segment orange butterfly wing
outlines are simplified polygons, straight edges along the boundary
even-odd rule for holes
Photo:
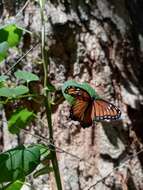
[[[69,87],[65,90],[65,94],[66,93],[74,97],[75,98],[75,102],[73,106],[71,107],[70,114],[71,119],[78,121],[81,123],[82,127],[87,127],[91,125],[92,125],[92,120],[91,116],[92,108],[92,100],[90,96],[87,91],[84,90],[80,88],[74,87]]]
[[[66,92],[69,96],[70,95],[75,98],[75,102],[73,106],[71,108],[70,115],[71,119],[78,121],[79,121],[82,126],[82,127],[86,127],[91,126],[94,120],[98,121],[107,120],[114,120],[118,119],[121,115],[121,111],[114,105],[113,104],[101,99],[94,99],[89,95],[87,91],[78,87],[67,87],[65,90],[65,94]]]
[[[88,102],[91,101],[91,98],[87,91],[85,91],[85,90],[78,87],[74,87],[70,86],[72,87],[68,87],[65,89],[65,93],[72,96],[77,99],[80,100]]]
[[[91,115],[92,109],[92,103],[91,105],[87,102],[80,100],[76,100],[75,104],[71,107],[70,114],[71,119],[78,121],[79,121],[82,126],[83,127],[87,127],[91,125],[92,125],[92,119]]]
[[[108,120],[114,120],[118,119],[121,115],[121,111],[114,105],[113,104],[101,99],[97,99],[99,100],[94,100],[92,108],[92,120],[96,119],[95,120],[97,121]]]

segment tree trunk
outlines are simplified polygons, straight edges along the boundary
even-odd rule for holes
[[[142,11],[143,1],[115,0],[85,0],[70,0],[54,1],[47,1],[46,8],[47,24],[46,22],[47,41],[50,66],[49,76],[53,84],[59,89],[66,80],[73,79],[79,82],[88,82],[97,92],[101,97],[111,102],[120,107],[122,114],[121,119],[117,121],[97,123],[92,127],[85,129],[81,128],[80,124],[70,119],[69,114],[70,107],[66,101],[61,102],[53,114],[53,119],[54,135],[57,147],[59,147],[78,157],[74,157],[66,153],[58,153],[58,157],[64,190],[110,190],[143,190],[143,174],[142,170],[143,164],[143,153],[136,154],[142,149],[143,133],[142,127],[143,125],[143,119],[142,115],[143,111],[143,82],[142,77],[143,71],[142,62],[143,40],[142,36],[143,32],[143,15]],[[32,31],[40,32],[40,12],[38,7],[33,3],[29,3],[25,10],[25,13],[23,17],[24,23]],[[38,55],[33,54],[33,59],[37,59]],[[41,189],[41,187],[36,187],[36,189]]]

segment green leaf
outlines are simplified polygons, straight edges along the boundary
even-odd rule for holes
[[[9,77],[5,75],[1,75],[0,78],[0,82],[3,82]]]
[[[0,88],[4,87],[4,82],[0,82]]]
[[[36,81],[40,80],[38,76],[30,72],[18,70],[18,72],[17,70],[14,74],[16,78],[21,79],[28,82],[32,81]]]
[[[6,186],[7,187],[2,189],[6,190],[20,190],[24,183],[23,181],[17,180],[15,182],[11,183],[10,184]]]
[[[9,47],[12,47],[18,45],[19,42],[22,35],[22,29],[17,27],[15,24],[8,24],[10,25],[6,25],[0,28],[0,43],[6,41],[8,43]]]
[[[47,145],[41,144],[37,144],[38,148],[39,146],[41,156],[43,157],[41,158],[51,159],[51,155],[49,147],[45,146]]]
[[[14,181],[18,179],[25,179],[25,177],[35,170],[35,168],[39,165],[40,161],[40,151],[38,147],[33,145],[26,148],[25,146],[20,146],[3,153],[0,154],[0,171],[3,171],[1,172],[0,173],[0,183],[6,182],[10,182]]]
[[[11,88],[7,87],[4,87],[0,88],[0,96],[5,97],[11,98],[9,97],[14,98],[21,95],[25,94],[29,92],[29,90],[26,86],[20,85],[19,86]]]
[[[7,53],[9,46],[8,42],[4,41],[5,42],[0,43],[0,63],[7,55]]]
[[[34,113],[29,111],[26,109],[22,109],[20,110],[21,109],[17,110],[13,113],[11,117],[8,121],[8,128],[11,133],[16,134],[20,132],[20,128],[21,129],[25,128],[28,124],[33,119],[34,115]]]
[[[44,9],[45,4],[45,0],[38,0],[41,8]]]
[[[75,100],[75,98],[70,95],[66,94],[65,91],[66,88],[71,86],[76,87],[78,87],[82,89],[87,91],[91,97],[99,98],[98,94],[97,94],[93,88],[87,83],[77,83],[77,82],[73,80],[68,80],[70,81],[65,82],[62,88],[62,91],[63,95],[65,98],[71,105],[74,104]]]
[[[47,147],[46,145],[42,144],[37,144],[37,146],[38,146],[40,150],[40,154],[43,155],[41,154],[45,154],[46,151],[47,153],[47,149],[49,153],[50,152]]]
[[[4,87],[4,83],[7,78],[9,77],[5,75],[1,75],[0,78],[0,88]]]
[[[37,171],[33,174],[33,177],[36,178],[40,176],[40,175],[49,174],[51,172],[53,172],[53,168],[49,166],[46,166],[42,168]]]
[[[47,86],[47,91],[51,92],[55,92],[56,90],[56,88],[50,83],[48,83]]]

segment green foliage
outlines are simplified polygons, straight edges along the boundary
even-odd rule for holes
[[[8,128],[11,133],[16,134],[20,132],[20,129],[22,129],[26,127],[29,122],[33,119],[34,115],[34,113],[29,111],[26,109],[19,109],[17,110],[13,113],[8,121]]]
[[[65,82],[62,88],[62,92],[65,98],[71,105],[74,104],[75,99],[71,96],[65,93],[65,89],[68,87],[72,86],[74,87],[78,87],[82,89],[87,91],[91,97],[99,98],[99,97],[93,88],[87,83],[77,83],[77,82],[73,80],[68,80],[70,81]]]
[[[6,189],[11,190],[19,190],[22,186],[26,176],[33,172],[40,163],[40,158],[43,161],[47,161],[49,162],[44,164],[44,167],[35,172],[34,177],[38,177],[40,175],[46,174],[54,170],[54,172],[58,190],[62,190],[62,188],[59,171],[57,159],[55,146],[53,144],[52,150],[43,145],[37,144],[39,145],[28,146],[30,147],[21,146],[17,147],[6,152],[0,154],[0,171],[0,182],[3,186],[3,183],[8,183]],[[2,107],[7,108],[14,106],[21,105],[22,109],[19,109],[15,111],[10,115],[10,119],[8,121],[8,127],[10,132],[14,134],[19,133],[21,129],[24,129],[29,123],[35,115],[34,113],[24,109],[24,103],[28,104],[37,103],[39,106],[39,96],[34,94],[34,98],[32,100],[28,97],[33,97],[33,94],[28,94],[29,90],[33,92],[37,91],[29,85],[29,89],[25,86],[21,85],[17,86],[17,82],[18,80],[18,84],[22,84],[23,81],[28,83],[32,81],[38,81],[40,80],[38,76],[26,71],[18,70],[14,74],[17,79],[14,85],[14,82],[6,84],[7,76],[0,76],[0,98]],[[45,55],[45,25],[44,16],[45,0],[38,0],[40,7],[41,19],[42,31],[41,29],[42,53],[41,51],[44,74],[44,81],[43,88],[45,91],[44,96],[44,100],[47,119],[48,123],[49,133],[50,134],[49,138],[53,141],[53,135],[51,113],[51,92],[55,92],[55,87],[49,83],[48,72],[49,64],[47,59]],[[0,28],[0,63],[7,55],[8,49],[15,46],[19,44],[23,30],[15,25],[17,24],[11,24]],[[20,61],[20,59],[12,66],[8,72],[14,68]],[[50,167],[49,160],[51,161],[53,167],[54,168]],[[6,111],[6,117],[11,113]],[[38,88],[39,92],[41,89]],[[27,101],[30,100],[30,102]]]
[[[22,35],[22,29],[16,26],[16,24],[8,24],[10,25],[6,25],[1,28],[0,29],[0,43],[7,41],[6,42],[8,43],[9,47],[12,47],[18,45],[18,44],[20,41],[20,39]]]
[[[22,187],[24,183],[23,181],[17,180],[14,182],[9,184],[5,187],[3,187],[3,190],[20,190]]]
[[[4,85],[5,80],[9,77],[5,75],[1,75],[0,78],[0,87],[1,89]]]
[[[14,74],[16,78],[26,81],[27,83],[32,81],[36,81],[40,80],[38,76],[30,72],[18,70],[18,72],[17,70]]]
[[[0,78],[0,82],[3,82],[9,77],[5,75],[1,75]]]
[[[3,171],[1,172],[0,173],[0,183],[8,182],[12,182],[18,179],[25,179],[25,177],[33,171],[34,171],[40,162],[40,151],[38,146],[33,145],[26,148],[25,146],[20,146],[3,153],[0,154],[0,171]]]
[[[7,53],[9,46],[8,42],[4,41],[5,42],[0,43],[0,63],[7,55]]]
[[[48,147],[43,144],[37,144],[37,146],[38,146],[40,150],[40,154],[44,156],[44,157],[50,154],[50,153],[49,149],[46,148]]]
[[[16,26],[16,24],[8,24],[10,25],[6,25],[0,28],[0,62],[7,56],[7,52],[10,47],[13,47],[19,44],[20,40],[22,35],[23,29]]]
[[[46,174],[50,174],[48,173],[53,172],[53,168],[49,166],[46,166],[42,168],[37,171],[33,174],[33,177],[36,178],[40,176]]]
[[[51,154],[49,146],[48,148],[46,148],[48,147],[43,144],[37,144],[37,146],[38,146],[40,150],[41,157],[42,161],[43,159],[50,160],[52,159],[52,155]]]
[[[41,9],[43,9],[45,5],[45,0],[36,0],[39,2]]]
[[[50,83],[48,83],[47,86],[47,91],[51,92],[55,92],[56,90],[54,86]]]
[[[50,162],[47,162],[52,159],[51,153],[49,149],[47,148],[48,147],[42,144],[37,144],[38,148],[39,146],[42,162],[42,164],[45,166],[41,168],[34,173],[33,176],[35,178],[39,177],[40,175],[49,174],[51,172],[53,172],[53,168],[50,166]]]
[[[20,85],[16,87],[10,87],[12,88],[6,87],[4,87],[0,88],[0,96],[10,98],[16,98],[18,96],[25,94],[29,92],[29,90],[26,86]]]

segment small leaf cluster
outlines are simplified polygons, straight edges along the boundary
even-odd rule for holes
[[[38,111],[37,107],[34,109],[30,107],[31,103],[42,106],[42,89],[40,94],[39,91],[39,84],[41,83],[41,79],[35,74],[30,72],[21,70],[18,70],[13,73],[14,83],[11,79],[10,75],[6,74],[0,75],[0,108],[5,109],[8,126],[9,132],[13,134],[19,134],[22,129],[26,130],[26,127],[37,118],[36,114]],[[0,189],[11,190],[20,190],[25,182],[27,176],[32,173],[34,178],[48,173],[54,171],[49,162],[52,158],[51,153],[48,146],[46,146],[43,144],[34,144],[29,146],[21,145],[0,154],[0,171]],[[19,43],[23,33],[24,29],[20,28],[15,24],[9,24],[11,25],[4,26],[0,28],[0,62],[4,61],[4,59],[8,56],[8,52],[9,48],[16,47]],[[49,83],[47,86],[47,91],[54,92],[55,90],[54,86]]]
[[[15,24],[8,24],[10,25],[6,25],[0,28],[0,62],[3,61],[8,54],[8,49],[16,46],[19,44],[23,31],[23,29],[22,29]]]
[[[49,164],[43,165],[45,164],[42,164],[42,159],[43,155],[47,160],[48,158],[49,157],[45,157],[46,152],[46,156],[50,156],[50,152],[46,146],[41,144],[36,144],[27,147],[23,145],[17,147],[13,149],[11,149],[5,152],[0,154],[0,171],[2,171],[0,174],[0,183],[2,188],[0,188],[0,189],[13,190],[17,189],[18,190],[22,187],[25,181],[26,176],[34,172],[33,174],[34,178],[35,178],[41,175],[46,174],[53,171]],[[36,171],[35,170],[40,163],[42,167]]]
[[[44,165],[42,162],[43,158],[47,160],[51,159],[50,154],[49,148],[45,145],[39,144],[37,145],[35,144],[27,147],[23,145],[7,151],[0,154],[0,170],[4,172],[0,172],[0,184],[2,185],[2,189],[15,189],[19,190],[23,186],[26,176],[30,174],[34,171],[33,177],[35,178],[39,176],[39,175],[43,175],[53,171],[52,167],[48,164]],[[29,87],[31,83],[36,81],[40,81],[39,77],[32,73],[25,71],[18,70],[13,74],[20,85],[16,86],[16,83],[13,88],[13,86],[7,86],[7,80],[9,80],[9,76],[5,75],[0,76],[0,81],[1,85],[0,90],[0,104],[4,107],[11,102],[12,106],[13,106],[15,102],[20,102],[24,99],[24,100],[29,101],[29,97],[31,99],[39,96],[33,93],[30,93],[30,89]],[[21,129],[25,129],[30,123],[32,121],[36,118],[36,113],[27,109],[25,105],[21,103],[20,106],[12,111],[8,120],[8,129],[12,134],[16,134],[20,133]],[[42,167],[35,172],[36,167],[40,165],[41,163]],[[52,89],[53,92],[53,89],[50,85],[47,89]]]

